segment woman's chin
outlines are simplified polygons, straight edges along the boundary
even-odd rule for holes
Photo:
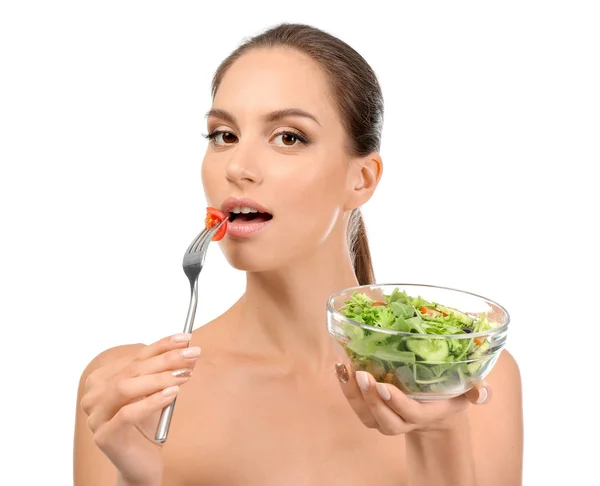
[[[230,265],[237,270],[253,273],[259,273],[271,271],[276,269],[278,267],[274,267],[271,265],[261,265],[261,262],[242,260],[236,260],[232,261],[229,261]]]
[[[228,263],[234,268],[241,271],[250,272],[261,272],[270,271],[282,266],[282,263],[267,252],[258,252],[248,251],[250,248],[239,249],[223,248],[224,255]]]
[[[316,252],[317,244],[309,244],[317,239],[306,233],[293,238],[279,238],[275,234],[267,237],[240,239],[232,238],[228,235],[219,243],[225,258],[232,267],[238,270],[249,272],[269,272],[301,265]]]

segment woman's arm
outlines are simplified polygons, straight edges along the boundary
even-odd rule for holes
[[[517,364],[512,356],[506,350],[501,353],[497,363],[486,380],[493,391],[493,396],[489,403],[484,406],[469,407],[469,417],[477,477],[477,486],[520,486],[522,482],[523,454],[523,432],[522,387],[520,372]]]
[[[407,485],[412,486],[420,486],[424,485],[433,486],[476,486],[475,465],[467,412],[463,411],[451,418],[445,426],[437,429],[423,430],[417,430],[405,434],[406,441]]]
[[[413,431],[406,434],[407,475],[409,486],[520,486],[522,482],[523,427],[522,418],[521,381],[518,366],[510,354],[504,351],[486,381],[494,393],[494,399],[484,406],[474,406],[449,418],[441,427]]]
[[[74,452],[73,473],[75,486],[159,486],[162,482],[159,477],[154,484],[148,483],[138,484],[132,483],[121,477],[114,465],[98,447],[95,442],[93,434],[89,427],[87,417],[81,406],[82,399],[86,392],[86,382],[89,375],[102,366],[115,362],[144,347],[140,344],[115,347],[105,351],[92,360],[83,372],[80,379],[77,398],[73,454]]]
[[[350,373],[351,366],[338,362],[336,369],[344,394],[357,415],[367,427],[377,429],[385,435],[405,434],[407,449],[407,473],[411,486],[520,486],[522,482],[523,433],[521,380],[517,363],[507,351],[503,351],[485,383],[463,395],[447,400],[421,403],[410,399],[393,385],[379,383],[367,372]],[[480,402],[479,393],[484,389],[489,395]]]
[[[163,468],[162,446],[154,441],[154,434],[157,428],[161,411],[176,398],[180,388],[188,382],[200,354],[200,347],[188,347],[193,335],[179,333],[162,339],[148,346],[141,344],[117,347],[103,353],[93,360],[84,372],[80,380],[76,418],[74,446],[74,486],[158,486],[162,484]]]
[[[95,370],[108,362],[114,361],[125,355],[129,350],[124,347],[118,347],[105,351],[92,360],[83,372],[80,379],[78,390],[75,419],[74,447],[73,451],[74,481],[74,486],[98,486],[102,484],[109,486],[117,485],[117,471],[115,467],[96,445],[91,431],[87,423],[88,418],[81,407],[81,402],[86,390],[86,379]]]

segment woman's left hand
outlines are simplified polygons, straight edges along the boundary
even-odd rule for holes
[[[375,378],[369,373],[362,371],[354,373],[350,365],[341,362],[336,365],[336,372],[345,396],[356,414],[367,427],[377,429],[385,435],[398,435],[416,430],[445,428],[448,419],[458,412],[466,409],[470,404],[483,405],[491,399],[492,392],[491,387],[484,382],[478,383],[465,394],[450,399],[428,402],[420,402],[408,397],[394,385],[376,382]]]

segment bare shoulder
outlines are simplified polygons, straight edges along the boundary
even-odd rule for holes
[[[520,372],[519,367],[517,362],[511,353],[505,348],[500,354],[497,364],[495,368],[499,369],[501,373],[506,374],[510,374],[514,377],[520,377]]]
[[[521,392],[521,386],[522,386],[520,369],[517,362],[513,356],[508,350],[504,349],[501,353],[496,364],[486,379],[486,380],[493,388],[497,388],[503,393],[508,392],[512,394],[517,394],[520,398]]]
[[[485,380],[491,387],[493,396],[487,405],[478,407],[472,407],[472,414],[475,416],[487,416],[506,409],[509,404],[514,408],[521,406],[522,394],[522,383],[520,370],[516,360],[507,350],[502,350],[494,367]]]
[[[84,383],[88,376],[99,368],[111,364],[124,357],[136,352],[146,346],[140,343],[136,344],[131,344],[121,345],[106,349],[94,357],[86,366],[81,375],[81,382]]]
[[[122,357],[128,355],[141,349],[147,346],[141,343],[136,344],[129,344],[121,345],[106,349],[93,358],[88,367],[92,367],[94,368],[105,365]]]

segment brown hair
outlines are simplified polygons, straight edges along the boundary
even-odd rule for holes
[[[373,152],[379,151],[383,118],[383,97],[377,77],[365,59],[349,45],[332,35],[309,25],[283,23],[247,40],[227,57],[220,65],[214,75],[212,86],[212,96],[214,97],[227,70],[238,58],[251,49],[258,48],[288,47],[304,53],[320,64],[328,77],[336,103],[349,139],[349,153],[353,156],[361,157]],[[352,212],[348,228],[348,242],[355,273],[360,285],[375,283],[375,278],[365,225],[359,207]]]

